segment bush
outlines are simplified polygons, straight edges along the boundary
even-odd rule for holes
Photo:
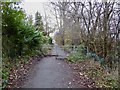
[[[85,49],[84,45],[79,45],[76,49],[76,51],[75,51],[68,56],[67,59],[72,62],[81,61],[85,60],[87,57],[86,56]]]
[[[8,79],[8,73],[10,69],[11,68],[15,66],[19,63],[20,58],[24,58],[29,57],[36,54],[42,54],[42,44],[45,43],[46,39],[42,34],[40,31],[36,30],[34,26],[31,24],[30,23],[26,17],[26,15],[24,11],[20,8],[18,4],[11,2],[2,2],[2,34],[2,46],[3,44],[2,52],[3,60],[2,60],[4,64],[3,65],[2,76],[3,86],[4,88],[6,84]],[[10,66],[11,65],[13,66]]]
[[[70,62],[82,61],[86,58],[85,57],[83,54],[77,52],[75,53],[70,54],[67,58],[67,60],[72,61]]]

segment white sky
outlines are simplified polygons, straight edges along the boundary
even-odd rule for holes
[[[45,11],[47,15],[47,16],[51,17],[51,23],[50,23],[49,23],[51,27],[54,27],[55,23],[56,25],[55,18],[50,11],[50,7],[48,7],[44,4],[48,3],[46,2],[55,1],[53,2],[58,1],[64,1],[62,0],[23,0],[21,5],[20,5],[25,11],[28,16],[31,15],[33,16],[33,21],[35,22],[34,18],[35,20],[35,14],[37,11],[40,12],[40,13],[43,17],[44,18],[45,15]],[[56,30],[55,32],[50,34],[51,37],[53,37],[53,35],[58,31]],[[81,1],[79,0],[63,0],[66,1]],[[43,21],[45,20],[43,18]],[[50,20],[48,21],[50,22]]]
[[[47,15],[48,16],[52,18],[53,19],[51,19],[50,18],[48,22],[50,22],[50,21],[51,20],[51,22],[50,25],[53,26],[54,26],[55,21],[53,20],[55,19],[51,12],[49,10],[51,9],[48,7],[44,5],[48,3],[46,2],[49,2],[49,0],[23,0],[22,4],[20,5],[25,11],[28,16],[31,15],[33,16],[33,21],[35,18],[35,14],[37,11],[43,16],[43,20],[44,22],[45,11]],[[53,36],[53,34],[50,35]],[[43,7],[44,7],[44,8],[43,9]]]
[[[49,4],[49,0],[44,0],[44,3],[43,1],[42,3],[43,0],[23,0],[22,4],[20,5],[25,11],[27,15],[32,15],[34,20],[35,16],[35,13],[38,11],[42,16],[44,22],[45,17],[45,13],[46,13],[47,17],[50,17],[46,20],[51,23],[48,23],[51,25],[49,26],[54,26],[55,22],[56,24],[55,19],[56,21],[54,14],[53,16],[53,12],[49,11],[51,10],[51,7],[47,4]]]
[[[43,2],[27,2],[27,0],[24,0],[21,5],[21,6],[25,11],[27,14],[28,15],[33,15],[34,18],[35,16],[35,14],[37,11],[41,13],[42,16],[44,13],[43,6]]]
[[[64,1],[62,0],[23,0],[22,4],[20,5],[25,11],[27,15],[32,15],[33,17],[33,21],[35,17],[35,14],[37,11],[41,13],[40,14],[44,17],[45,14],[44,11],[45,8],[45,11],[47,15],[47,16],[51,17],[51,23],[50,23],[51,25],[50,26],[54,27],[54,25],[56,22],[55,23],[55,18],[52,14],[50,10],[50,7],[46,7],[45,3],[46,5],[46,1],[47,2],[53,1],[51,2],[55,1],[53,2],[57,1],[55,2],[60,1]],[[85,0],[63,0],[66,1],[87,1]],[[99,1],[101,0],[96,0]],[[49,21],[50,22],[50,18]]]

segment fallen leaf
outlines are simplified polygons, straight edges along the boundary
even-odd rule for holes
[[[80,75],[84,75],[80,72],[79,73]]]
[[[69,82],[69,86],[71,83],[72,82]]]

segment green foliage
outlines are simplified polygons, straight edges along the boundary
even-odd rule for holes
[[[83,54],[76,52],[77,53],[73,53],[68,56],[67,59],[72,62],[81,61],[82,61],[86,58],[85,57]]]
[[[52,42],[52,38],[50,36],[48,42],[50,44],[54,44]]]
[[[8,77],[9,73],[4,69],[3,68],[2,75],[2,87],[3,89],[6,85],[8,81]]]
[[[13,59],[17,56],[19,56],[26,55],[34,50],[39,47],[41,48],[41,44],[42,44],[44,40],[42,35],[39,31],[35,30],[34,26],[33,26],[27,22],[26,21],[24,12],[20,9],[9,8],[9,7],[14,4],[12,3],[3,3],[4,7],[3,5],[3,14],[2,12],[3,18],[2,17],[3,23],[2,25],[3,29],[3,51],[5,51],[4,54],[9,57]]]
[[[101,63],[99,64],[104,64],[104,58],[100,57],[95,53],[93,52],[89,52],[88,54],[87,52],[87,57],[89,58],[93,58],[95,61],[99,61]]]
[[[3,85],[4,87],[7,83],[8,77],[8,72],[11,67],[10,65],[14,66],[18,64],[21,57],[22,58],[26,60],[25,62],[27,62],[28,58],[27,60],[26,57],[29,57],[33,55],[40,54],[40,55],[43,54],[42,51],[42,44],[44,44],[46,39],[39,30],[36,30],[36,26],[35,28],[29,20],[28,22],[25,12],[19,7],[19,3],[6,2],[2,2],[2,39],[3,49],[2,47],[3,56],[4,68],[2,74],[3,81]],[[6,70],[6,65],[9,69]],[[43,28],[43,26],[40,27]]]
[[[85,50],[84,45],[79,45],[76,49],[76,51],[75,51],[68,56],[67,59],[72,62],[81,61],[85,60],[87,58],[84,52],[84,48]]]
[[[39,12],[36,12],[35,17],[35,24],[36,30],[41,31],[43,31],[43,26],[42,17]]]

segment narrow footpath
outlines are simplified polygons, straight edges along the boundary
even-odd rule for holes
[[[74,80],[73,76],[74,77],[73,73],[71,69],[68,64],[68,63],[65,62],[65,60],[61,60],[55,58],[57,57],[53,56],[55,57],[45,57],[39,61],[39,63],[35,65],[33,69],[31,70],[33,71],[30,71],[28,78],[25,82],[23,86],[21,87],[26,88],[79,88],[82,86],[75,84]],[[52,50],[51,53],[52,55],[58,55],[58,57],[56,58],[65,58],[67,55],[68,54],[64,52],[59,46],[55,45]]]

